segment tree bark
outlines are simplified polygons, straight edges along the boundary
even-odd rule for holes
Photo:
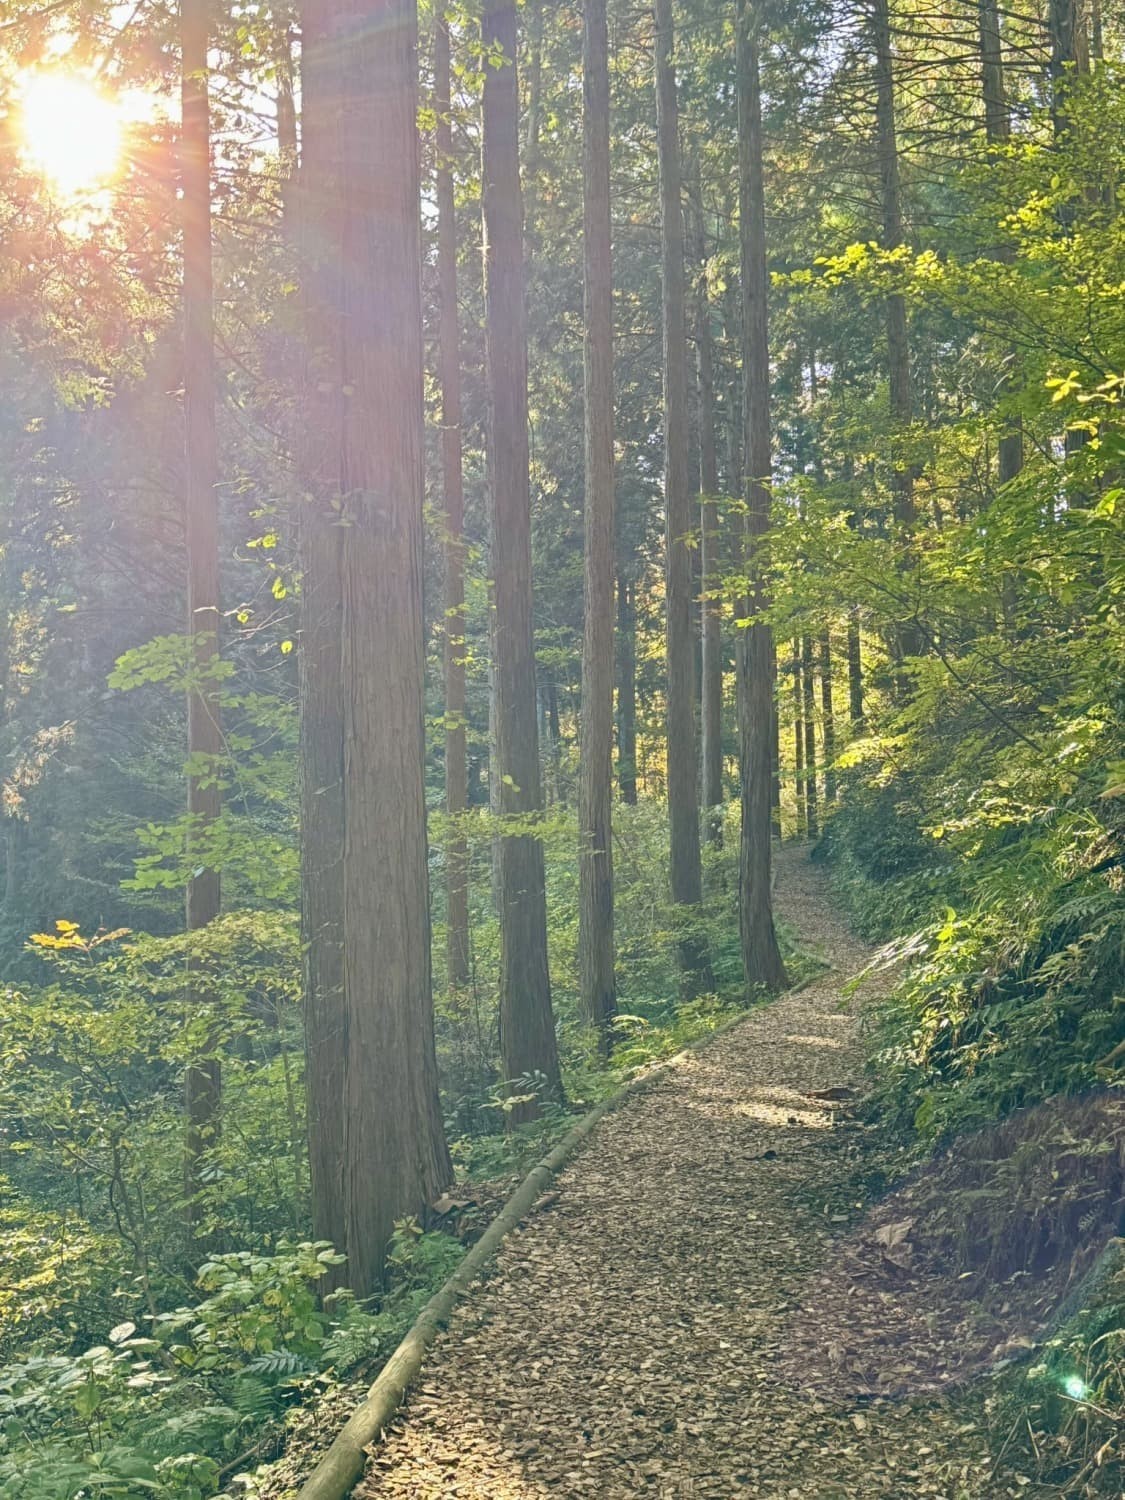
[[[1080,0],[1048,0],[1048,30],[1051,50],[1049,71],[1051,87],[1052,114],[1056,136],[1060,136],[1065,130],[1065,109],[1070,79],[1089,70],[1089,48],[1082,17]]]
[[[849,717],[852,736],[858,736],[863,732],[864,724],[863,689],[861,644],[858,611],[854,608],[849,612],[848,623],[847,648],[849,696]]]
[[[617,584],[617,773],[621,800],[627,805],[637,805],[636,668],[636,623],[634,586],[623,573],[618,573]]]
[[[890,293],[885,304],[890,414],[896,430],[892,448],[891,482],[894,517],[907,548],[916,518],[914,491],[915,465],[901,449],[915,412],[906,303],[901,293]],[[876,94],[876,139],[883,221],[883,247],[890,251],[904,244],[904,235],[897,135],[893,50],[888,0],[873,0],[872,12]],[[904,623],[898,628],[895,650],[897,657],[916,655],[921,644],[917,628],[911,623]]]
[[[539,162],[543,110],[542,101],[543,0],[525,0],[525,32],[527,40],[527,87],[528,101],[523,163],[523,179],[526,186],[526,206],[525,221],[533,226],[535,222],[535,200]]]
[[[584,1013],[597,1029],[601,1048],[608,1051],[616,1005],[614,961],[614,904],[611,821],[614,660],[614,547],[615,539],[612,246],[610,183],[610,116],[606,0],[583,0],[584,173],[584,382],[585,442],[584,634],[583,638],[579,804],[579,958],[581,999]]]
[[[822,735],[824,755],[824,791],[826,803],[835,802],[837,793],[835,762],[836,755],[834,701],[832,672],[833,667],[830,630],[826,625],[821,631],[819,642],[822,724]]]
[[[670,884],[674,904],[696,906],[703,898],[695,735],[695,669],[692,618],[693,591],[691,534],[694,526],[690,488],[687,348],[686,343],[683,223],[672,0],[655,0],[655,80],[661,223],[664,420],[664,486],[666,549],[667,777],[670,832]],[[697,941],[681,943],[681,960],[690,983],[703,982],[707,958]]]
[[[412,0],[303,0],[303,89],[302,248],[309,362],[303,461],[310,498],[302,517],[303,878],[307,951],[308,1081],[315,1230],[347,1250],[347,1282],[362,1296],[378,1287],[395,1220],[423,1213],[451,1176],[438,1096],[432,1003],[424,769],[424,629],[422,599],[423,423],[417,84],[417,12]]]
[[[445,808],[452,828],[446,846],[446,887],[447,909],[446,962],[449,985],[461,989],[469,983],[471,968],[469,921],[469,853],[462,821],[468,801],[464,563],[464,505],[461,420],[460,351],[457,299],[457,242],[452,157],[449,23],[439,14],[434,31],[434,64],[436,127],[439,300],[439,356],[441,399],[441,459],[445,510],[444,563]]]
[[[813,651],[811,638],[807,634],[801,638],[801,652],[805,754],[807,829],[808,837],[815,841],[819,834],[817,763],[815,713],[815,689]]]
[[[758,617],[768,604],[762,552],[770,524],[772,463],[769,398],[770,386],[767,254],[757,5],[740,0],[738,14],[737,62],[742,329],[746,524],[746,555],[749,588],[747,613],[756,621],[742,631],[738,654],[741,816],[739,872],[741,949],[747,985],[779,990],[788,983],[773,921],[771,883],[772,839],[771,835],[774,662],[772,628]]]
[[[523,250],[523,214],[519,167],[519,108],[517,74],[517,18],[514,0],[484,0],[481,36],[486,53],[498,50],[505,60],[499,67],[484,63],[482,156],[487,369],[490,401],[489,474],[493,593],[495,614],[493,709],[500,818],[519,821],[519,832],[500,830],[498,879],[501,915],[500,1041],[506,1079],[518,1080],[540,1075],[549,1094],[562,1094],[548,967],[544,855],[541,839],[527,828],[542,807],[540,780],[532,608],[528,412],[528,365]],[[531,1104],[515,1110],[514,1119],[529,1117],[536,1110]]]
[[[294,37],[292,25],[284,24],[277,27],[275,44],[276,106],[276,123],[278,152],[284,181],[290,180],[296,171],[298,160],[298,126],[295,96]]]
[[[1001,150],[1010,141],[1010,115],[1005,86],[1000,19],[997,0],[978,0],[979,39],[982,93],[987,143],[994,150]],[[1017,476],[1023,466],[1023,435],[1021,422],[1017,418],[1007,423],[998,443],[998,479],[1002,486]],[[1001,258],[1011,260],[1011,254],[1006,251]]]
[[[804,839],[808,838],[807,787],[805,771],[805,742],[800,642],[796,637],[792,644],[792,666],[793,680],[792,687],[794,723],[795,812],[797,838]]]
[[[692,216],[692,259],[694,271],[694,318],[696,335],[700,477],[701,649],[701,782],[705,837],[717,847],[722,843],[723,762],[722,747],[723,658],[721,630],[722,606],[716,594],[721,581],[718,461],[715,428],[715,378],[711,315],[706,282],[706,244],[701,187],[697,166],[693,167],[689,188]]]
[[[189,881],[186,896],[186,925],[189,932],[203,929],[221,912],[220,870],[210,867],[208,843],[222,813],[218,777],[223,742],[216,677],[220,625],[218,471],[215,405],[208,44],[210,8],[208,0],[183,0],[181,12],[182,196],[185,459],[185,516],[188,618],[194,681],[187,703],[189,856],[198,870]],[[204,1055],[191,1061],[185,1074],[186,1144],[185,1181],[189,1234],[196,1235],[203,1215],[200,1199],[203,1158],[217,1143],[221,1094],[220,1064],[216,1055]],[[188,1004],[191,1009],[206,1003],[192,981],[193,963],[188,976]]]

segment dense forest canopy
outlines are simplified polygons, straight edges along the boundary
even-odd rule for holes
[[[13,1500],[219,1494],[316,1382],[383,1359],[510,1181],[585,1109],[644,1067],[816,972],[819,958],[773,896],[777,848],[807,848],[888,979],[867,1012],[868,1120],[901,1172],[1060,1097],[1116,1098],[1125,1067],[1125,217],[1125,18],[1115,0],[790,0],[455,0],[231,0],[3,0],[0,9],[0,735],[4,1018],[0,1056],[0,1494]],[[1081,1363],[1084,1376],[1009,1438],[1050,1494],[1119,1494],[1125,1374],[1119,1270],[1093,1314],[1058,1326],[1043,1380]],[[1081,1172],[1050,1202],[1083,1275],[1118,1225],[1122,1140],[1088,1116],[1081,1150],[1103,1171],[1093,1207]],[[1030,1153],[1056,1169],[1049,1132]]]

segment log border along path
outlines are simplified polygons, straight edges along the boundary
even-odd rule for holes
[[[837,1408],[781,1379],[779,1364],[787,1318],[818,1315],[801,1294],[856,1208],[861,1132],[838,1098],[856,1083],[859,1055],[855,1003],[843,1000],[842,985],[869,955],[832,912],[824,876],[800,854],[786,852],[780,861],[779,910],[832,967],[814,983],[753,1011],[715,1045],[694,1052],[604,1117],[556,1179],[554,1194],[503,1243],[492,1266],[441,1332],[404,1407],[372,1454],[356,1494],[366,1500],[542,1500],[542,1496],[724,1500],[733,1495],[841,1500],[923,1496],[976,1500],[990,1491],[984,1433],[945,1402]]]

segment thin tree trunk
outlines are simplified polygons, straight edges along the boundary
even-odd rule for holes
[[[1082,18],[1080,0],[1048,0],[1048,29],[1051,52],[1049,69],[1054,130],[1057,138],[1065,131],[1065,110],[1071,79],[1089,70],[1089,47]]]
[[[701,659],[701,783],[705,836],[716,847],[722,843],[723,762],[722,745],[723,650],[721,633],[722,605],[716,595],[721,580],[718,460],[715,431],[715,379],[711,315],[706,282],[706,247],[701,186],[697,167],[694,163],[689,188],[692,213],[692,225],[698,393],[698,417],[700,469]]]
[[[994,150],[1001,150],[1010,141],[1010,115],[1005,85],[1000,21],[997,0],[978,0],[979,35],[982,93],[987,143]],[[1006,423],[998,444],[998,479],[1002,486],[1017,476],[1023,466],[1023,439],[1022,426],[1018,417]],[[1001,258],[1011,260],[1011,254],[1006,249]]]
[[[743,420],[740,359],[736,356],[741,347],[739,319],[740,290],[732,277],[723,298],[723,320],[724,342],[729,351],[729,369],[724,399],[727,406],[726,439],[726,494],[741,498],[744,490],[744,468],[742,460]]]
[[[499,50],[505,62],[499,67],[485,63],[483,98],[483,192],[486,346],[490,404],[489,469],[493,595],[495,611],[494,724],[501,818],[519,820],[525,831],[510,833],[501,827],[498,876],[501,913],[500,1040],[506,1079],[519,1080],[538,1075],[550,1095],[562,1094],[548,967],[544,854],[541,840],[525,827],[541,809],[532,606],[528,414],[528,364],[523,252],[523,214],[519,167],[519,107],[517,73],[517,15],[514,0],[485,0],[482,16],[482,40],[486,55]],[[535,1114],[533,1104],[516,1109],[515,1120]]]
[[[542,101],[543,0],[525,0],[525,32],[527,39],[527,84],[528,102],[523,160],[523,179],[526,189],[526,221],[533,225],[538,174],[543,110]]]
[[[438,1095],[432,1003],[424,768],[424,629],[422,599],[423,425],[416,5],[411,1],[346,0],[303,0],[303,252],[309,362],[303,459],[311,499],[302,512],[303,607],[302,637],[303,828],[310,1136],[315,1229],[347,1250],[347,1282],[362,1296],[378,1286],[395,1221],[424,1211],[451,1176]]]
[[[747,472],[746,556],[749,584],[748,612],[755,617],[769,604],[760,553],[770,525],[772,463],[769,400],[770,389],[767,255],[757,6],[740,0],[738,15],[737,63],[744,404],[744,449]],[[739,873],[741,949],[747,985],[783,989],[787,980],[774,927],[771,890],[774,657],[772,630],[768,623],[758,620],[742,631],[738,654],[741,814]]]
[[[223,745],[216,677],[220,625],[218,475],[215,405],[208,44],[210,8],[206,0],[183,0],[181,14],[182,188],[185,455],[185,518],[187,565],[188,628],[196,682],[187,704],[187,747],[194,774],[188,776],[189,839],[196,872],[189,881],[186,897],[186,926],[190,932],[204,928],[220,913],[221,879],[208,846],[221,814],[218,767]],[[208,1043],[204,1055],[191,1061],[185,1074],[186,1142],[186,1194],[189,1232],[195,1235],[204,1217],[201,1199],[203,1157],[217,1143],[221,1089],[220,1062]],[[189,968],[189,1008],[205,1003],[193,979]]]
[[[847,647],[850,728],[853,736],[861,735],[864,728],[863,685],[860,628],[857,609],[853,608],[849,613],[848,622]]]
[[[689,470],[688,378],[685,315],[685,285],[677,88],[674,63],[672,0],[655,0],[655,79],[661,220],[664,422],[664,486],[666,545],[667,774],[670,833],[670,884],[673,903],[691,908],[703,897],[695,735],[695,671],[692,614],[693,595],[691,534],[694,526]],[[681,942],[681,960],[690,984],[707,986],[707,958],[697,940]]]
[[[819,833],[817,763],[815,712],[815,689],[812,639],[806,634],[801,640],[801,652],[805,757],[807,827],[808,837],[815,841]]]
[[[557,680],[552,669],[545,673],[544,690],[547,736],[547,750],[546,762],[550,786],[549,804],[565,805],[565,789],[562,782],[561,765],[562,742]]]
[[[637,805],[636,666],[636,624],[634,587],[623,573],[618,573],[617,584],[617,774],[621,799],[627,805]]]
[[[796,826],[798,839],[808,838],[807,785],[805,771],[805,742],[800,643],[796,637],[792,644],[793,701],[794,723],[794,747]]]
[[[978,0],[978,34],[981,63],[981,75],[986,137],[990,145],[1001,145],[1010,139],[1010,122],[1005,90],[1000,22],[997,0]]]
[[[602,1050],[608,1051],[616,1002],[614,963],[614,903],[612,849],[612,742],[613,736],[615,499],[614,482],[612,237],[610,186],[610,118],[606,0],[583,0],[584,163],[584,380],[585,448],[584,624],[580,736],[579,829],[579,948],[580,992],[584,1014],[597,1029]]]
[[[770,674],[772,686],[770,712],[771,807],[771,825],[774,838],[780,841],[782,836],[781,817],[781,774],[780,731],[778,693],[778,677],[776,643],[771,631],[771,651]]]
[[[298,159],[298,125],[295,98],[294,37],[292,27],[287,24],[277,28],[275,60],[277,135],[278,152],[284,180],[289,181],[296,171]]]
[[[819,640],[822,724],[822,734],[824,757],[824,793],[826,803],[835,802],[837,793],[835,762],[836,755],[833,683],[833,667],[830,630],[827,626],[822,629]]]
[[[444,564],[445,805],[452,829],[446,845],[446,886],[447,908],[446,957],[448,983],[455,988],[464,988],[470,980],[469,889],[469,856],[462,822],[468,799],[466,712],[464,553],[464,495],[463,491],[459,333],[457,299],[457,245],[452,158],[452,134],[450,88],[450,37],[448,20],[440,14],[435,25],[434,40],[437,181],[441,419],[441,456],[445,513]]]
[[[896,429],[891,476],[894,516],[907,547],[916,518],[914,493],[915,465],[901,447],[915,413],[906,304],[901,293],[891,293],[886,298],[885,307],[890,413]],[[904,244],[904,237],[896,121],[894,68],[888,0],[873,0],[873,37],[875,60],[877,150],[882,208],[884,249],[893,250]],[[895,654],[900,657],[917,654],[921,642],[915,625],[904,622],[897,631]]]

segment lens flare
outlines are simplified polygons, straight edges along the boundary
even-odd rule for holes
[[[1063,1382],[1063,1390],[1067,1396],[1076,1401],[1082,1401],[1088,1396],[1089,1389],[1084,1381],[1076,1374],[1070,1374]]]
[[[115,103],[84,78],[60,71],[30,74],[20,88],[20,133],[24,163],[43,174],[61,196],[72,197],[103,185],[119,167],[122,148],[122,117]]]

